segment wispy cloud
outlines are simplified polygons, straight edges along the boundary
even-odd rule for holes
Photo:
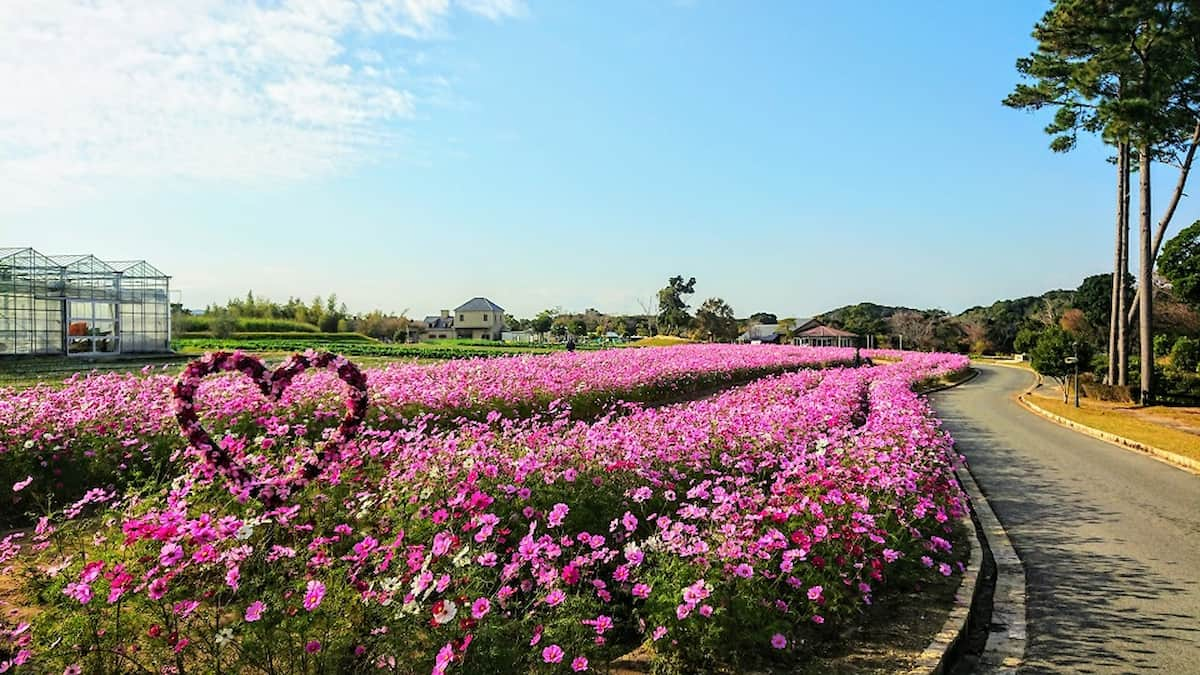
[[[496,21],[526,12],[520,0],[157,0],[5,0],[0,3],[0,88],[6,100],[0,107],[0,204],[23,209],[56,202],[108,180],[162,175],[221,180],[295,179],[326,174],[385,153],[397,143],[399,123],[414,116],[422,99],[420,81],[405,68],[406,43],[448,36],[455,14],[468,13]]]

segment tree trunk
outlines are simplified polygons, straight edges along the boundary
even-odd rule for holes
[[[1121,220],[1119,235],[1119,250],[1120,260],[1118,265],[1120,272],[1118,287],[1117,345],[1118,349],[1117,384],[1124,387],[1128,385],[1129,320],[1127,313],[1128,278],[1129,264],[1129,235],[1131,215],[1130,207],[1131,187],[1130,183],[1131,167],[1131,149],[1128,142],[1123,142],[1120,148],[1120,161],[1123,165],[1122,174],[1122,192],[1120,208]]]
[[[1117,380],[1117,366],[1118,317],[1121,311],[1119,288],[1121,276],[1121,233],[1123,221],[1122,217],[1124,169],[1123,158],[1121,154],[1121,144],[1118,144],[1118,152],[1117,171],[1118,175],[1117,190],[1117,207],[1116,230],[1114,241],[1114,267],[1110,300],[1110,323],[1108,337],[1108,363],[1106,383],[1115,384]]]
[[[1153,294],[1152,285],[1153,254],[1152,249],[1151,193],[1151,157],[1149,145],[1144,144],[1139,147],[1140,216],[1139,223],[1139,233],[1140,239],[1138,284],[1139,292],[1140,387],[1141,395],[1141,405],[1152,405],[1153,366],[1152,301]]]
[[[1200,141],[1200,120],[1195,127],[1189,148],[1180,167],[1180,174],[1170,203],[1158,225],[1155,234],[1150,258],[1153,266],[1153,262],[1156,258],[1166,231],[1172,219],[1179,202],[1184,194],[1191,167],[1194,161]],[[1128,318],[1131,322],[1139,310],[1140,288],[1128,313]]]

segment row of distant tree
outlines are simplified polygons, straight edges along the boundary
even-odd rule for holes
[[[922,310],[865,303],[843,307],[818,316],[822,322],[863,335],[875,335],[878,342],[920,350],[953,351],[983,354],[1026,352],[1030,345],[1019,343],[1020,333],[1037,333],[1052,328],[1064,330],[1072,340],[1085,343],[1091,351],[1105,355],[1112,308],[1110,300],[1111,274],[1098,274],[1085,278],[1075,290],[1052,290],[1040,295],[998,301],[988,306],[973,307],[955,315],[938,309]],[[1158,266],[1161,273],[1153,278],[1153,322],[1157,345],[1171,344],[1178,338],[1200,336],[1200,222],[1181,232],[1164,246]],[[1125,282],[1127,300],[1132,301],[1138,286],[1130,274]],[[1137,335],[1132,335],[1132,344],[1140,349]]]
[[[564,312],[561,308],[546,309],[529,319],[506,318],[506,324],[512,328],[563,337],[569,334],[576,336],[593,335],[602,336],[611,332],[623,337],[667,334],[705,341],[733,341],[749,323],[775,323],[775,315],[759,313],[742,320],[737,319],[731,306],[723,299],[716,297],[705,299],[693,314],[687,298],[694,294],[696,279],[673,276],[650,302],[639,301],[643,310],[642,314],[610,315],[591,308],[581,313]]]
[[[202,323],[189,320],[190,312],[177,307],[176,325],[186,326],[193,322],[203,326],[206,331],[224,335],[239,331],[246,326],[262,326],[268,330],[314,329],[326,333],[352,332],[361,333],[378,339],[402,341],[410,334],[411,321],[404,313],[394,314],[376,310],[360,314],[351,313],[335,293],[325,297],[317,296],[308,302],[293,297],[282,303],[255,296],[252,290],[243,298],[233,298],[222,304],[211,304],[205,308]]]
[[[571,312],[558,308],[545,309],[529,319],[505,315],[505,325],[509,330],[533,332],[546,337],[564,338],[569,335],[577,337],[615,334],[621,337],[650,336],[662,334],[678,335],[704,341],[732,341],[746,326],[758,323],[776,323],[775,314],[757,313],[746,319],[737,319],[728,303],[719,297],[705,299],[693,314],[686,298],[694,293],[696,278],[671,277],[651,303],[642,303],[644,312],[640,314],[607,314],[591,307],[581,312]],[[209,332],[234,332],[251,320],[293,322],[298,326],[311,326],[322,332],[357,332],[381,339],[401,341],[413,335],[413,320],[404,313],[392,314],[376,310],[363,314],[351,313],[335,294],[314,297],[309,303],[295,297],[281,303],[257,296],[251,291],[243,298],[233,298],[222,304],[210,304],[204,311],[204,324]]]

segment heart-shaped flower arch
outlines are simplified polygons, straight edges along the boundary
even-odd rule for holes
[[[368,402],[366,378],[357,366],[340,355],[312,350],[292,356],[272,371],[257,357],[240,352],[213,352],[188,364],[173,387],[176,418],[190,445],[198,451],[210,468],[224,477],[234,492],[245,492],[270,507],[276,507],[283,503],[289,494],[316,478],[339,453],[342,446],[356,436],[365,417]],[[335,432],[318,447],[315,461],[306,462],[296,474],[281,481],[263,482],[234,460],[228,451],[215,442],[201,424],[195,408],[195,395],[203,378],[213,373],[237,371],[249,377],[268,398],[278,401],[297,375],[311,368],[332,369],[350,389],[347,401],[347,410]]]

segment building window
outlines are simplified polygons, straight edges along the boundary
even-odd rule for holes
[[[483,321],[486,322],[488,321],[488,316],[489,315],[485,314],[483,316]]]
[[[459,320],[461,321],[465,321],[465,315],[461,314],[460,315]]]

